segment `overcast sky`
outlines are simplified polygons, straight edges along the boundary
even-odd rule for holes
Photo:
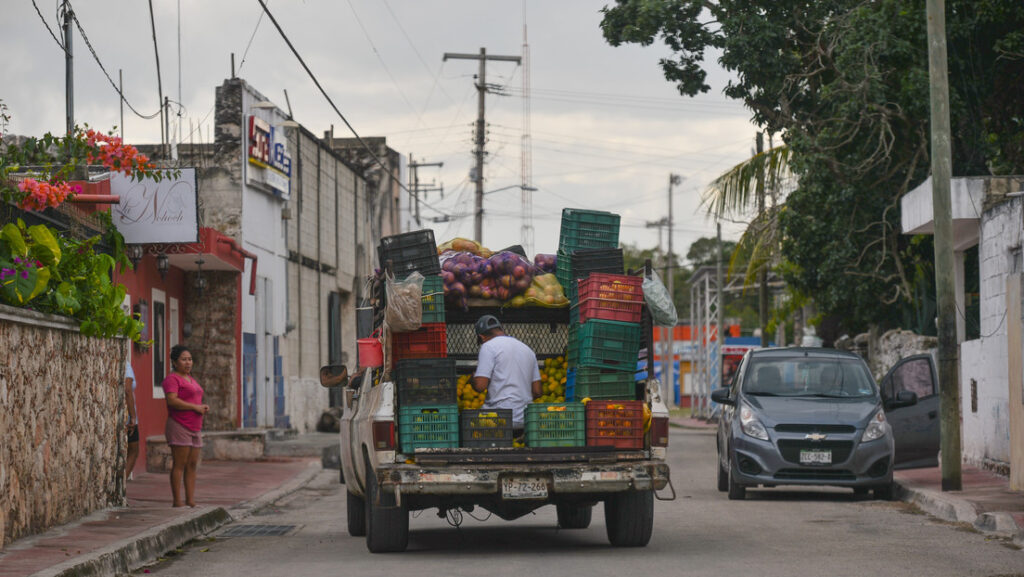
[[[669,173],[685,177],[674,193],[674,251],[684,254],[694,239],[715,234],[715,226],[699,205],[700,193],[710,180],[751,155],[755,131],[743,106],[720,95],[729,76],[717,69],[710,76],[711,93],[696,99],[683,98],[663,76],[657,62],[670,53],[664,45],[610,47],[601,36],[600,9],[612,0],[506,0],[268,0],[269,8],[336,104],[361,136],[385,136],[391,148],[420,162],[444,162],[443,169],[421,168],[420,179],[444,185],[445,194],[429,193],[421,217],[455,216],[450,222],[431,224],[439,242],[458,236],[472,238],[472,125],[476,119],[475,60],[441,60],[445,52],[522,55],[524,20],[529,41],[533,156],[533,221],[536,253],[556,251],[561,209],[566,206],[615,212],[622,215],[621,241],[649,249],[659,244],[658,230],[644,225],[667,215]],[[229,76],[234,52],[237,74],[285,110],[285,89],[296,119],[317,135],[334,125],[336,136],[346,136],[344,125],[326,103],[255,0],[153,0],[164,94],[183,105],[183,142],[207,140],[212,131],[214,89]],[[30,0],[3,0],[4,16],[0,20],[0,97],[9,107],[11,134],[63,133],[65,122],[64,57]],[[523,122],[522,65],[492,61],[487,64],[487,84],[503,85],[505,95],[487,94],[488,149],[485,190],[513,187],[485,196],[484,244],[493,249],[521,242],[520,147]],[[75,0],[72,5],[91,44],[114,81],[123,69],[125,97],[141,114],[158,111],[157,75],[148,4],[141,0]],[[119,124],[119,100],[76,28],[73,37],[76,121],[105,131]],[[128,143],[159,142],[160,121],[140,119],[126,109],[124,127]],[[56,9],[62,0],[34,0],[47,24],[60,37]],[[725,222],[724,237],[737,239],[742,227]]]

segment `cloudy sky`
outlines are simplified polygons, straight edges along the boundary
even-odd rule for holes
[[[610,47],[601,37],[600,9],[612,0],[268,0],[269,8],[336,104],[361,136],[385,136],[391,148],[420,162],[444,162],[443,169],[421,168],[420,180],[443,184],[445,194],[430,193],[420,214],[425,220],[449,214],[449,222],[427,223],[440,241],[457,236],[473,237],[472,129],[477,113],[474,60],[441,60],[445,52],[522,55],[524,21],[529,39],[533,158],[533,218],[535,252],[555,252],[561,209],[567,206],[621,213],[621,241],[647,248],[659,244],[658,230],[645,225],[667,215],[669,173],[685,177],[674,193],[674,251],[683,253],[696,238],[715,235],[715,225],[699,206],[700,194],[710,180],[750,155],[755,131],[744,108],[720,95],[729,77],[719,69],[711,72],[712,93],[695,99],[681,97],[663,77],[657,61],[670,53],[663,45]],[[344,124],[323,99],[255,0],[152,0],[164,94],[181,103],[183,140],[205,141],[212,132],[214,88],[230,75],[232,53],[238,74],[285,110],[287,92],[295,118],[317,135],[334,125],[336,135],[345,136]],[[31,135],[65,130],[64,57],[46,25],[59,36],[56,0],[3,0],[4,16],[0,21],[0,95],[12,117],[8,132]],[[521,242],[520,147],[523,122],[523,67],[511,62],[487,62],[487,83],[501,86],[486,98],[488,133],[485,191],[507,188],[485,196],[484,244],[494,249]],[[91,45],[114,82],[122,69],[127,101],[144,116],[158,111],[157,73],[148,3],[141,0],[75,0],[72,5]],[[77,29],[73,37],[76,121],[106,130],[120,123],[118,98]],[[124,127],[128,143],[159,142],[159,120],[143,120],[126,109]],[[725,238],[738,238],[740,225],[724,223]]]

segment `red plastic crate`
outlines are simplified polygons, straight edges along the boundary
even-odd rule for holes
[[[391,350],[394,362],[404,359],[416,359],[447,358],[446,323],[424,323],[418,331],[399,333],[392,333],[392,345]]]
[[[609,446],[626,449],[642,449],[644,445],[644,414],[643,407],[644,401],[612,400],[591,400],[586,405],[586,446]]]
[[[642,288],[643,277],[602,273],[591,273],[588,278],[579,280],[578,288],[579,308],[579,319],[581,323],[591,319],[613,320],[623,322],[640,323],[644,298]]]

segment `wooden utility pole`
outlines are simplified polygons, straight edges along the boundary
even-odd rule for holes
[[[926,6],[930,83],[931,125],[931,168],[932,178],[936,290],[938,311],[938,372],[940,391],[941,431],[940,437],[941,459],[941,487],[943,491],[961,490],[960,396],[957,341],[952,217],[951,212],[951,145],[945,16],[945,0],[927,0]]]
[[[478,92],[478,116],[475,134],[475,142],[476,146],[474,154],[476,160],[475,183],[474,240],[482,245],[483,189],[483,171],[485,152],[485,95],[487,90],[486,81],[486,60],[522,62],[520,56],[487,55],[485,48],[481,47],[479,54],[444,53],[443,61],[450,59],[466,59],[479,61],[479,67],[477,88]]]
[[[69,136],[73,133],[75,127],[74,114],[74,88],[73,65],[72,36],[72,22],[74,17],[70,4],[65,0],[62,7],[63,13],[63,36],[65,53],[66,79],[66,135]]]
[[[663,348],[662,355],[662,382],[668,384],[668,390],[664,399],[667,405],[672,405],[667,399],[674,399],[674,393],[676,384],[674,340],[674,327],[662,327],[664,331],[662,341]],[[670,298],[674,302],[674,285],[673,230],[673,200],[672,196],[673,186],[681,184],[683,178],[679,175],[670,173],[668,188],[668,216],[665,224],[668,230],[668,251],[666,256],[665,271],[667,287]]]
[[[408,166],[411,172],[413,196],[415,205],[414,210],[414,218],[417,225],[421,225],[420,212],[420,198],[419,193],[439,190],[443,192],[443,185],[439,188],[421,188],[418,176],[418,167],[428,167],[432,166],[439,167],[443,167],[443,162],[427,163],[422,162],[418,163],[413,160],[413,156],[410,152]]]
[[[759,275],[759,292],[758,296],[759,322],[761,333],[761,347],[767,347],[769,342],[767,331],[768,319],[768,268],[769,262],[766,261],[760,268]],[[762,159],[758,159],[761,163],[757,175],[757,190],[758,214],[763,226],[766,208],[765,173],[765,166]],[[763,132],[758,132],[756,138],[756,153],[759,158],[764,151],[764,145]]]

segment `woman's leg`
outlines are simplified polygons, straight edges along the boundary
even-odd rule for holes
[[[173,502],[171,506],[180,507],[185,504],[181,498],[181,490],[183,478],[187,470],[187,465],[192,447],[173,445],[171,447],[173,463],[170,475],[170,479]],[[186,480],[186,496],[189,494]]]
[[[197,468],[201,452],[201,448],[197,447],[189,447],[189,451],[185,468],[184,473],[185,499],[188,506],[193,507],[196,505],[194,494],[195,494],[195,485]]]

